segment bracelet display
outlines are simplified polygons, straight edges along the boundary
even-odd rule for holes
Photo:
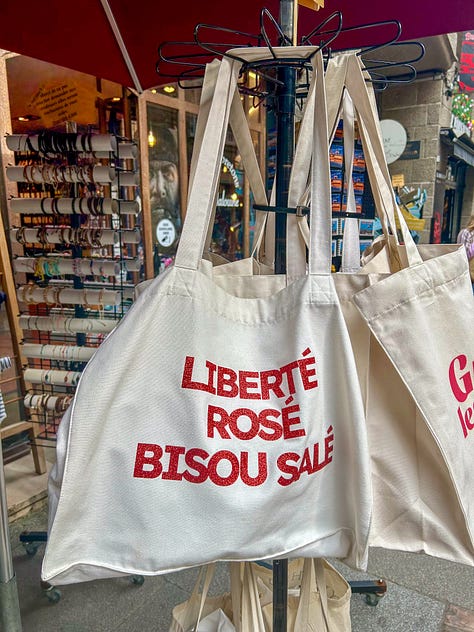
[[[63,316],[45,316],[21,315],[19,319],[20,328],[32,331],[45,331],[61,333],[68,333],[72,334],[81,333],[106,334],[110,333],[119,324],[119,320],[115,319],[79,318],[70,318]]]
[[[47,130],[31,134],[12,134],[5,137],[8,148],[17,153],[14,165],[6,167],[7,178],[18,183],[18,196],[10,198],[9,211],[20,216],[21,226],[10,231],[10,240],[24,246],[23,255],[13,257],[12,263],[15,273],[23,275],[16,295],[24,313],[19,316],[19,324],[26,334],[20,349],[21,355],[29,360],[23,374],[25,382],[31,384],[31,389],[24,397],[24,405],[49,431],[73,401],[73,394],[81,376],[81,368],[92,358],[101,342],[120,324],[120,319],[130,306],[135,276],[128,275],[144,268],[140,245],[140,205],[132,191],[124,188],[139,186],[139,175],[131,169],[138,154],[137,144],[111,134],[57,132]]]
[[[13,268],[16,273],[32,273],[39,279],[57,277],[68,274],[72,274],[79,277],[92,276],[109,277],[118,276],[123,267],[127,269],[125,262],[122,266],[120,261],[89,258],[80,259],[49,257],[17,257],[13,262]]]
[[[7,178],[12,181],[33,184],[73,184],[77,183],[88,184],[107,184],[115,182],[117,176],[116,172],[113,168],[101,165],[74,166],[59,166],[47,164],[41,165],[32,164],[24,166],[8,166],[6,169]]]
[[[100,215],[125,214],[136,215],[139,211],[139,207],[138,202],[134,201],[116,199],[112,198],[98,197],[92,196],[88,198],[81,197],[77,198],[52,198],[48,197],[38,198],[12,198],[10,201],[10,207],[12,212],[22,214],[35,215],[78,215],[76,214],[95,216]],[[81,203],[81,199],[86,201]]]
[[[75,152],[86,152],[96,153],[97,157],[108,158],[112,153],[123,159],[135,158],[137,154],[136,143],[121,141],[111,134],[89,134],[66,133],[45,131],[38,134],[13,134],[5,136],[7,147],[14,152],[23,152],[28,151],[37,152],[45,156]]]
[[[73,395],[65,395],[59,396],[48,394],[30,394],[30,393],[24,396],[24,406],[29,409],[37,411],[47,411],[57,413],[62,413],[66,411],[73,399]]]
[[[27,368],[24,372],[24,380],[32,384],[37,384],[59,386],[77,386],[82,373],[78,371],[70,371],[51,369],[50,370]]]
[[[99,248],[119,244],[120,242],[128,244],[138,244],[140,240],[140,233],[138,228],[132,229],[106,229],[59,227],[40,226],[39,228],[31,228],[23,227],[16,229],[12,229],[12,236],[14,240],[23,245],[38,243],[44,246],[49,244],[78,245],[88,248],[94,247]]]
[[[121,301],[121,294],[119,291],[103,289],[98,290],[94,289],[73,289],[68,287],[54,286],[47,286],[43,288],[33,284],[30,284],[19,287],[17,293],[18,301],[22,303],[31,304],[64,305],[70,304],[83,305],[89,308],[98,306],[102,307],[106,305],[115,306],[119,305]]]
[[[80,361],[85,362],[89,361],[97,349],[94,347],[67,345],[60,345],[25,343],[23,346],[23,355],[28,358],[52,359],[64,361]]]

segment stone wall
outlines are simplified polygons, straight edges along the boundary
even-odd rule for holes
[[[380,102],[380,114],[382,119],[386,118],[396,120],[402,124],[406,129],[409,141],[420,140],[420,158],[412,160],[399,160],[389,165],[391,175],[404,174],[406,185],[415,188],[427,189],[427,200],[424,207],[423,216],[426,220],[426,227],[420,236],[422,242],[429,242],[430,217],[432,217],[434,205],[436,172],[439,159],[440,127],[449,124],[444,122],[448,110],[444,95],[444,85],[442,80],[429,79],[416,82],[407,85],[391,86],[383,92]]]

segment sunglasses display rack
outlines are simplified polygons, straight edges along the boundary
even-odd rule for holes
[[[39,442],[55,441],[58,422],[71,401],[82,372],[95,350],[125,314],[133,301],[135,285],[142,280],[142,254],[139,208],[136,192],[139,180],[136,168],[137,147],[134,143],[111,134],[44,131],[36,134],[13,134],[6,137],[6,144],[15,155],[15,164],[6,167],[7,179],[17,184],[18,195],[10,199],[10,242],[13,255],[12,265],[16,284],[16,296],[20,309],[19,325],[23,333],[22,355],[25,361],[23,375],[26,386],[23,403],[32,420],[40,424]]]

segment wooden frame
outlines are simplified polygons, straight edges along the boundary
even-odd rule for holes
[[[10,245],[6,237],[4,217],[7,217],[7,200],[10,195],[17,194],[16,185],[7,181],[4,168],[7,163],[13,163],[13,155],[6,146],[5,135],[11,132],[11,124],[6,67],[6,56],[0,59],[0,100],[4,104],[0,114],[0,141],[2,169],[0,175],[0,207],[6,211],[0,214],[0,271],[3,290],[7,294],[6,307],[14,355],[11,362],[15,368],[18,384],[18,390],[21,396],[25,396],[28,386],[23,379],[23,366],[27,363],[21,352],[21,343],[23,339],[23,333],[19,325],[18,316],[20,312],[17,299],[15,283],[10,258]],[[43,448],[36,444],[36,429],[32,421],[22,421],[5,426],[0,429],[0,438],[3,439],[27,430],[30,441],[36,474],[42,474],[46,472],[46,462]]]

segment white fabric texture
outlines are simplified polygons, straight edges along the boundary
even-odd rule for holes
[[[331,254],[329,161],[322,58],[317,54],[315,148],[323,158],[312,165],[312,215],[308,275],[288,285],[276,275],[236,278],[233,288],[227,277],[225,290],[218,285],[211,263],[201,259],[216,188],[228,114],[240,65],[223,59],[190,194],[187,214],[174,266],[155,279],[142,293],[116,329],[107,338],[84,370],[71,408],[63,477],[57,470],[60,497],[49,534],[42,572],[42,579],[62,584],[127,573],[152,575],[219,560],[249,560],[298,555],[342,558],[355,567],[365,567],[372,502],[368,453],[362,401],[350,342],[330,271]]]

